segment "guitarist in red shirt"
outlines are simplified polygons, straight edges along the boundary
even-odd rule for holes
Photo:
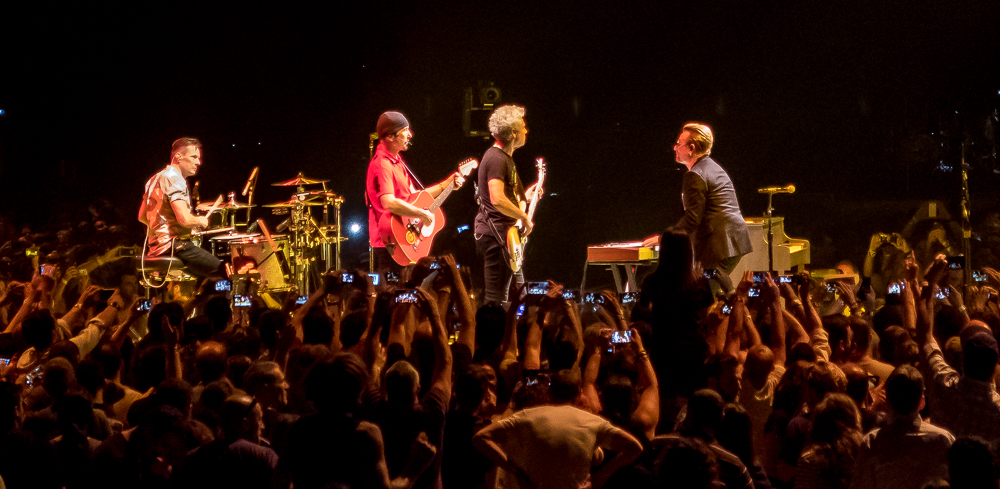
[[[535,197],[536,189],[534,185],[525,192],[512,159],[513,152],[525,144],[528,130],[524,120],[525,108],[515,105],[504,105],[494,110],[489,119],[489,129],[495,140],[494,145],[485,152],[478,170],[478,193],[479,209],[475,222],[475,234],[477,251],[484,257],[485,302],[506,305],[513,278],[518,286],[524,282],[522,270],[519,266],[517,272],[513,271],[510,264],[512,258],[507,250],[507,232],[517,221],[521,222],[521,236],[527,236],[532,231],[533,223],[525,211],[527,203]]]
[[[419,218],[426,225],[434,224],[435,213],[408,203],[411,195],[422,189],[435,197],[453,184],[456,190],[464,184],[464,178],[457,172],[436,184],[425,189],[408,168],[400,153],[410,147],[413,133],[405,116],[399,112],[389,111],[382,114],[377,123],[377,134],[379,142],[368,168],[366,180],[366,196],[369,208],[369,236],[375,259],[375,269],[380,272],[390,271],[399,273],[404,265],[399,263],[400,259],[395,259],[397,245],[390,240],[389,225],[393,215]]]

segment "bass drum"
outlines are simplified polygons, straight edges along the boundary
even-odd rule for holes
[[[276,249],[272,249],[271,245],[265,240],[257,238],[230,242],[229,249],[234,274],[242,274],[256,270],[261,274],[261,291],[282,291],[290,289],[290,271],[287,260],[290,246],[288,237],[283,235],[273,235],[272,238]]]

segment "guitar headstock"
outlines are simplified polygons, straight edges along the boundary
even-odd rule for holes
[[[462,161],[458,166],[458,172],[464,177],[468,177],[472,170],[476,169],[479,164],[478,160],[474,158],[469,158]]]
[[[546,166],[547,164],[544,158],[545,157],[539,157],[537,158],[536,159],[536,166],[538,170],[540,175],[544,174],[546,171]]]

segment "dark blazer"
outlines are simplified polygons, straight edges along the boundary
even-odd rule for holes
[[[682,198],[685,214],[673,229],[688,233],[694,243],[695,257],[706,268],[712,268],[726,258],[741,256],[751,252],[752,248],[746,224],[739,207],[733,184],[724,169],[710,157],[704,156],[683,176]]]

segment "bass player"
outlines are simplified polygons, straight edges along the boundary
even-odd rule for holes
[[[373,157],[369,164],[366,180],[366,198],[369,208],[369,237],[375,260],[374,269],[382,273],[389,271],[399,273],[403,267],[393,259],[393,250],[387,250],[387,241],[380,230],[385,230],[393,214],[400,216],[420,218],[423,223],[429,225],[434,223],[434,213],[406,202],[410,195],[423,188],[401,157],[401,152],[406,151],[411,145],[413,134],[408,121],[402,113],[394,111],[388,111],[380,115],[377,124],[376,131],[379,142]],[[442,181],[424,190],[436,197],[450,185],[460,188],[464,182],[464,178],[457,172],[450,175]]]
[[[522,235],[527,236],[533,230],[533,224],[525,210],[530,201],[542,193],[534,185],[525,192],[512,158],[513,152],[524,145],[528,131],[524,120],[525,108],[515,105],[504,105],[495,109],[489,119],[489,129],[496,142],[484,154],[478,170],[478,195],[479,208],[475,223],[475,235],[477,251],[484,259],[485,302],[506,306],[512,278],[519,287],[523,282],[523,268],[515,272],[511,269],[506,240],[508,230],[519,220],[522,224]]]

